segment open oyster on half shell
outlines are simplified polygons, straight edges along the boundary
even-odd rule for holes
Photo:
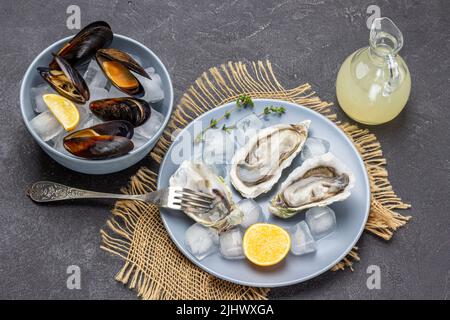
[[[304,163],[292,172],[281,185],[277,194],[271,201],[269,207],[269,211],[273,214],[282,218],[288,218],[303,210],[308,208],[325,206],[337,201],[341,201],[347,199],[351,193],[350,191],[354,185],[355,181],[354,175],[330,152],[321,156],[307,159]]]
[[[247,198],[254,198],[272,189],[279,179],[283,170],[290,165],[292,161],[301,150],[307,138],[310,121],[308,120],[297,124],[279,124],[264,129],[254,136],[241,148],[236,152],[232,160],[232,165],[230,173],[231,182],[241,195]]]
[[[213,196],[215,199],[212,209],[206,212],[193,209],[184,211],[187,215],[197,222],[205,226],[214,228],[221,232],[226,230],[241,223],[243,216],[242,212],[238,209],[232,198],[231,192],[225,183],[222,177],[216,175],[212,169],[207,165],[201,162],[184,161],[172,176],[169,181],[170,187],[179,187],[188,188],[192,190],[201,192]]]

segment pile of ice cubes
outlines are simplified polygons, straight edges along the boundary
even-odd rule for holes
[[[38,115],[30,121],[30,125],[39,136],[57,150],[66,154],[70,154],[63,147],[63,137],[68,134],[62,127],[47,107],[43,100],[42,96],[49,93],[56,93],[49,85],[45,83],[32,88],[33,104],[33,109]],[[110,83],[95,60],[91,59],[83,76],[90,91],[90,100],[83,105],[77,105],[80,115],[80,123],[74,131],[90,127],[103,122],[92,113],[89,108],[89,102],[96,100],[109,98],[126,97],[127,95],[119,90]],[[139,148],[155,135],[161,126],[164,120],[164,116],[152,107],[151,116],[142,126],[135,128],[134,135],[132,140],[135,149]],[[145,100],[151,103],[157,103],[164,99],[164,93],[160,76],[153,67],[149,67],[144,70],[150,75],[151,80],[134,73],[143,86],[146,93],[141,99]],[[136,57],[132,57],[137,61]]]
[[[190,159],[192,161],[202,162],[216,167],[218,171],[224,173],[223,178],[225,178],[232,161],[232,158],[236,150],[246,144],[252,136],[256,135],[259,131],[265,127],[265,122],[256,114],[252,112],[239,120],[235,123],[232,130],[228,132],[220,128],[212,128],[205,131],[202,135],[202,140],[194,142]]]

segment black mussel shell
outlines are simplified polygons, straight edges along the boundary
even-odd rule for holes
[[[130,96],[141,97],[146,93],[142,85],[138,79],[131,71],[132,71],[144,77],[151,78],[140,65],[130,56],[119,50],[110,48],[108,49],[102,49],[97,52],[96,56],[96,60],[105,75],[116,88]]]
[[[133,137],[134,131],[134,127],[130,122],[122,120],[117,120],[111,121],[101,123],[88,128],[82,129],[69,134],[63,140],[81,137],[88,137],[104,135],[117,136],[124,137],[130,139]]]
[[[149,103],[141,99],[124,97],[125,98],[114,98],[92,101],[89,106],[90,110],[99,118],[106,121],[115,120],[124,120],[129,122],[136,127],[141,125],[148,120],[151,114],[151,109]]]
[[[39,73],[50,86],[61,95],[76,103],[84,104],[90,97],[89,89],[83,78],[78,71],[74,68],[64,59],[56,55],[54,58],[58,66],[58,69],[42,68],[38,68]]]
[[[134,146],[131,140],[127,138],[119,136],[101,135],[99,136],[76,137],[69,139],[64,139],[64,148],[69,152],[76,156],[88,159],[104,159],[117,157],[125,154],[131,151],[134,147]]]
[[[74,66],[82,65],[93,57],[99,49],[105,48],[109,46],[113,39],[113,34],[110,25],[103,21],[97,21],[90,24],[85,27],[59,50],[58,55],[64,58],[70,64]],[[57,69],[57,63],[54,59],[50,64],[51,69]]]

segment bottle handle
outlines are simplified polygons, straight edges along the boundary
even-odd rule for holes
[[[385,83],[383,95],[387,96],[391,94],[399,87],[400,83],[400,75],[399,66],[395,56],[396,55],[390,54],[386,56],[386,57],[389,73],[389,80]]]

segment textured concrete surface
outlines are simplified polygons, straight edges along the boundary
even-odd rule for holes
[[[1,177],[0,232],[0,298],[135,299],[135,294],[116,282],[114,276],[122,264],[119,259],[101,250],[99,231],[109,216],[110,202],[78,202],[40,206],[32,203],[23,193],[27,185],[37,180],[48,179],[80,187],[116,192],[140,166],[149,165],[148,160],[117,174],[94,177],[71,172],[52,161],[33,141],[22,122],[18,101],[20,81],[28,65],[39,52],[56,40],[74,33],[66,28],[66,8],[73,3],[81,7],[82,26],[98,18],[108,21],[116,32],[137,39],[155,51],[167,66],[172,76],[177,102],[185,89],[207,68],[231,60],[271,59],[282,82],[288,87],[309,81],[325,100],[335,101],[334,83],[339,66],[347,55],[368,43],[366,7],[377,3],[383,16],[392,17],[406,36],[402,54],[409,66],[413,82],[412,96],[405,111],[393,122],[372,129],[381,142],[389,165],[390,179],[398,194],[414,206],[408,213],[414,219],[388,243],[365,233],[359,243],[362,262],[355,265],[355,272],[327,273],[303,284],[271,290],[270,298],[296,299],[389,299],[448,298],[450,277],[449,204],[450,162],[449,101],[450,3],[444,0],[418,1],[399,0],[371,1],[288,1],[249,0],[241,1],[59,1],[24,1],[2,0],[0,6],[0,69],[0,140]],[[80,265],[82,275],[81,290],[67,290],[66,284],[68,265]],[[373,264],[381,267],[381,290],[367,290],[367,267]]]

